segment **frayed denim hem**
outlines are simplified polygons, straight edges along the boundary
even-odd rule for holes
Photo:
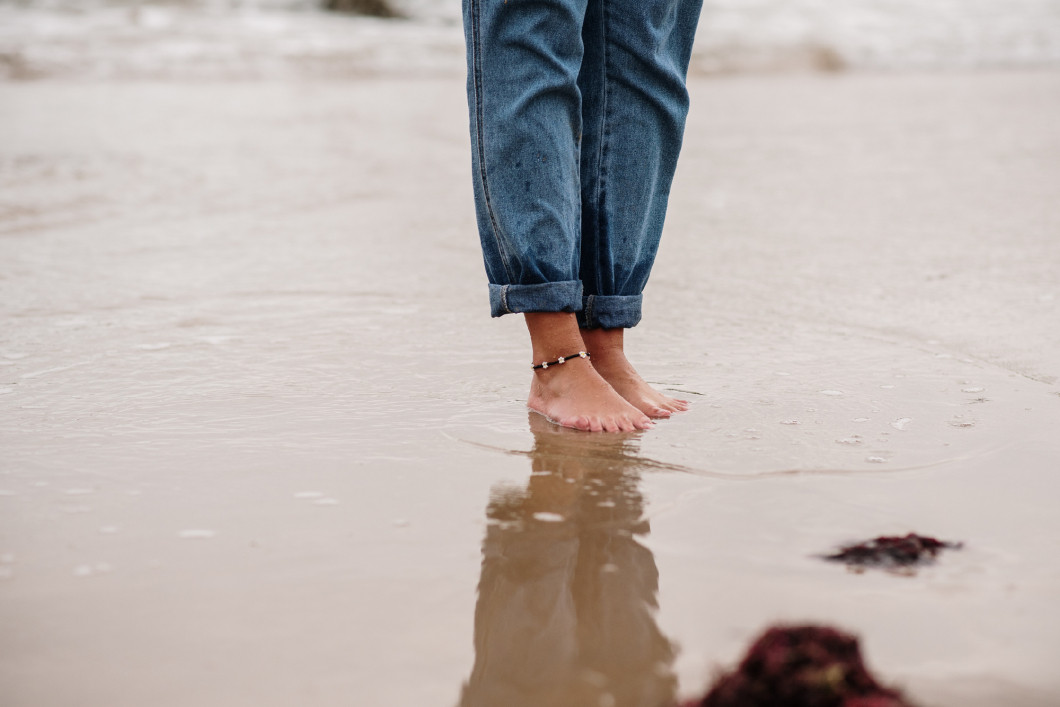
[[[610,296],[590,295],[584,298],[582,309],[578,313],[578,322],[580,327],[590,329],[602,328],[606,329],[621,328],[631,328],[637,325],[642,317],[642,295],[626,296]]]
[[[583,297],[581,280],[567,281],[526,285],[501,285],[490,283],[489,288],[489,297],[492,317],[497,317],[513,313],[542,312],[577,312],[582,305]]]

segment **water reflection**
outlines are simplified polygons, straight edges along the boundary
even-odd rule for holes
[[[658,572],[652,553],[636,539],[650,532],[644,517],[636,454],[639,442],[635,436],[593,435],[557,428],[533,413],[529,423],[536,443],[531,453],[532,473],[526,487],[495,487],[487,511],[488,521],[474,625],[475,664],[460,698],[461,707],[596,707],[655,707],[673,702],[677,682],[672,670],[675,649],[656,624]]]

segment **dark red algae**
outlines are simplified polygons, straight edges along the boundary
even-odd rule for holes
[[[843,563],[854,568],[878,567],[887,569],[894,568],[906,568],[933,563],[939,552],[944,549],[958,549],[962,547],[962,543],[947,542],[931,537],[911,533],[905,536],[881,536],[873,539],[843,547],[833,554],[825,555],[824,559]]]
[[[818,626],[770,627],[752,646],[736,670],[720,677],[704,698],[684,703],[683,707],[913,707],[897,690],[881,686],[865,667],[856,638],[833,628]]]

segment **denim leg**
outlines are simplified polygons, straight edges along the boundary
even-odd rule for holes
[[[688,106],[686,75],[702,0],[589,0],[583,31],[584,57],[578,83],[582,97],[583,134],[581,155],[582,233],[580,272],[585,298],[578,322],[585,328],[629,328],[640,321],[642,294],[658,249],[672,179],[681,145]]]
[[[579,276],[581,237],[580,142],[582,106],[577,80],[583,53],[581,32],[586,0],[462,0],[468,64],[468,92],[476,214],[489,285],[492,316],[516,312],[578,311],[582,306],[583,292]]]

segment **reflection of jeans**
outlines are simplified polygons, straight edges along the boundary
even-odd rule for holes
[[[641,296],[656,254],[688,106],[685,77],[702,0],[463,0],[468,56],[468,82],[475,200],[493,315],[533,311],[578,312],[582,327],[631,327],[641,319]]]

